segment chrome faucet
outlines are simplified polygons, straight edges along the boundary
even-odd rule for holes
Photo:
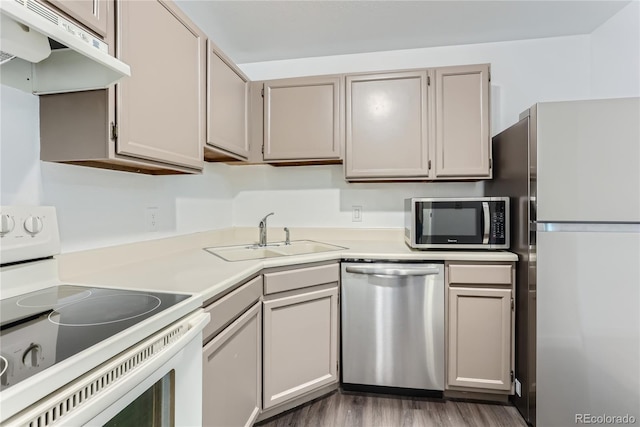
[[[285,235],[286,235],[285,240],[285,245],[290,245],[290,232],[288,228],[286,227],[284,227]]]
[[[272,215],[274,215],[274,212],[272,212],[268,214],[260,221],[259,226],[260,235],[259,236],[259,246],[263,247],[267,245],[267,218]]]

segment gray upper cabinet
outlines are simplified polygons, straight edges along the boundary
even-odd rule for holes
[[[119,9],[116,17],[111,10],[109,23],[115,30],[118,48],[112,53],[131,66],[132,74],[109,89],[40,96],[41,160],[153,174],[194,173],[202,170],[206,128],[205,121],[206,50],[205,35],[171,1],[118,1]],[[110,49],[114,50],[115,42],[110,40]]]
[[[427,110],[427,70],[405,72],[362,75],[351,75],[346,77],[346,131],[345,174],[347,179],[412,179],[429,177],[429,164]]]
[[[207,42],[207,138],[205,148],[205,160],[225,160],[230,159],[247,160],[249,156],[249,134],[248,130],[249,110],[249,96],[250,82],[247,76],[210,41]]]
[[[264,82],[264,136],[263,157],[266,162],[285,162],[325,160],[340,160],[344,134],[344,123],[343,112],[344,98],[342,86],[342,78],[338,76],[315,77],[277,80]]]
[[[102,37],[106,38],[108,30],[108,10],[114,6],[113,0],[94,0],[90,1],[84,0],[42,0],[54,6],[93,32]]]
[[[435,68],[435,178],[491,178],[490,160],[491,152],[489,121],[489,64],[478,65]]]
[[[203,166],[203,145],[205,133],[205,79],[206,37],[173,3],[155,0],[145,1],[121,2],[120,41],[121,50],[118,57],[131,66],[132,76],[117,85],[119,135],[117,145],[117,153],[199,169]]]
[[[482,179],[491,178],[491,156],[489,102],[489,64],[447,67],[394,73],[363,75],[346,75],[346,130],[345,175],[347,180],[433,180]]]

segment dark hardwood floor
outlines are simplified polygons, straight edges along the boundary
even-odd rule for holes
[[[329,395],[311,402],[300,407],[258,424],[259,427],[294,427],[298,426],[313,427],[441,427],[523,427],[527,426],[515,407],[496,404],[487,404],[435,399],[365,394],[354,394],[337,391]]]

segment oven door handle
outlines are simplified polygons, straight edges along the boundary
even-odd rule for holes
[[[439,275],[440,269],[436,267],[408,268],[387,268],[363,266],[346,266],[346,272],[349,273],[390,277],[419,276]]]
[[[484,231],[482,243],[486,245],[487,244],[489,243],[490,223],[490,214],[489,203],[487,202],[482,202],[483,212]]]

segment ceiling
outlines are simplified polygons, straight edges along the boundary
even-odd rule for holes
[[[297,58],[429,47],[588,34],[627,5],[630,1],[605,0],[535,1],[456,1],[238,1],[178,0],[178,4],[205,33],[236,63],[245,63]]]

